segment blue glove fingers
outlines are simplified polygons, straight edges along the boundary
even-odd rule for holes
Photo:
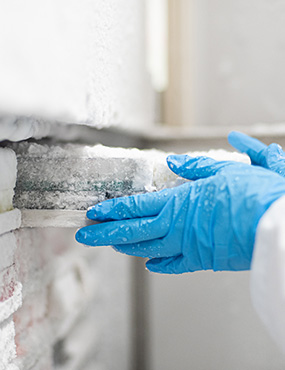
[[[80,229],[76,234],[76,240],[81,243],[92,246],[100,246],[117,245],[131,243],[137,243],[146,240],[150,240],[164,237],[167,234],[170,224],[166,222],[161,222],[161,217],[155,217],[151,218],[140,218],[128,220],[114,221],[88,226]]]
[[[196,157],[194,158],[187,155],[171,155],[167,157],[167,162],[170,169],[177,175],[190,180],[195,180],[215,175],[220,169],[229,166],[234,162],[226,161],[219,162],[211,158],[205,156],[201,157]]]
[[[285,172],[285,155],[280,145],[274,143],[267,146],[263,143],[256,139],[246,135],[242,133],[233,131],[229,134],[228,139],[229,143],[234,147],[239,150],[248,154],[251,159],[252,164],[261,166],[269,169],[284,176]]]
[[[241,152],[248,154],[252,162],[252,164],[259,165],[264,165],[264,156],[261,152],[268,147],[267,146],[267,145],[258,140],[240,132],[234,131],[232,131],[228,136],[228,142],[235,148]]]
[[[171,189],[166,189],[159,192],[140,194],[127,197],[123,197],[107,200],[94,206],[87,211],[87,217],[90,219],[99,221],[118,220],[128,219],[142,217],[149,217],[158,215],[166,203],[169,196],[172,191]]]
[[[167,249],[164,244],[163,239],[157,239],[155,240],[145,241],[143,242],[124,245],[115,245],[113,248],[118,252],[128,255],[132,256],[152,258],[161,257],[167,257],[171,256],[173,252],[171,252],[169,248]]]
[[[267,168],[268,168],[273,171],[284,177],[285,177],[285,154],[280,145],[273,143],[268,146],[267,151]]]
[[[157,273],[168,274],[175,274],[179,273],[190,272],[189,268],[185,262],[185,259],[183,255],[178,255],[178,256],[167,258],[153,258],[146,262],[146,267],[149,271]]]
[[[237,131],[233,131],[229,133],[228,138],[229,143],[235,148],[242,152],[248,153],[247,152],[250,148],[256,152],[260,152],[268,146],[255,138],[253,138],[243,133]]]

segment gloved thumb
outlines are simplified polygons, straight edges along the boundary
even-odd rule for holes
[[[252,165],[258,165],[266,168],[266,157],[265,152],[267,149],[267,145],[258,140],[240,132],[236,131],[232,131],[228,136],[228,142],[236,149],[243,153],[246,153],[250,157]]]
[[[242,133],[236,131],[232,131],[228,136],[228,140],[231,145],[235,148],[242,152],[246,153],[250,157],[252,165],[258,165],[271,170],[284,176],[285,176],[285,154],[282,149],[280,145],[273,143],[268,146],[263,143],[257,139],[251,137]]]

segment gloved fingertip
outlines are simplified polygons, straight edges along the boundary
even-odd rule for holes
[[[237,131],[231,131],[228,135],[228,140],[229,144],[233,146],[234,148],[239,149],[240,143],[240,141],[244,139],[249,137],[241,132]]]
[[[179,172],[179,169],[188,161],[193,157],[191,157],[187,155],[170,155],[166,158],[167,162],[167,163],[170,169],[175,173]]]
[[[112,243],[110,243],[103,237],[99,234],[95,234],[97,232],[88,230],[88,227],[83,227],[85,228],[80,229],[76,232],[75,237],[76,241],[83,244],[94,247],[98,246],[108,246]]]
[[[253,161],[257,163],[259,159],[255,157],[259,154],[262,150],[267,148],[267,145],[257,139],[238,131],[231,131],[228,136],[228,140],[229,144],[233,146],[236,149],[243,153],[245,153],[249,155]]]
[[[233,130],[229,132],[228,137],[244,136],[248,136],[247,135],[241,132],[236,130]]]
[[[107,200],[105,201],[97,204],[91,207],[89,207],[86,213],[87,218],[91,219],[92,220],[104,221],[104,220],[108,219],[109,213],[111,212],[112,208],[112,200]]]
[[[86,217],[91,220],[96,221],[104,221],[108,218],[107,216],[109,215],[104,215],[102,212],[98,211],[95,209],[91,209],[86,212]]]
[[[92,218],[96,217],[96,214],[94,210],[92,209],[88,209],[86,213],[86,217],[90,219],[94,219]]]
[[[86,233],[81,229],[80,229],[76,232],[75,237],[76,241],[80,243],[84,243],[86,239]]]

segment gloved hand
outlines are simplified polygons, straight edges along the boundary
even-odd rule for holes
[[[115,250],[130,255],[150,258],[146,264],[150,271],[162,273],[180,273],[211,269],[216,270],[245,270],[250,268],[256,230],[259,220],[272,203],[285,193],[285,180],[277,174],[262,168],[240,163],[227,161],[219,162],[206,157],[191,158],[185,155],[172,155],[167,158],[170,169],[179,176],[195,181],[186,183],[176,188],[166,189],[156,193],[150,193],[108,200],[92,207],[87,213],[88,218],[104,222],[79,229],[76,235],[77,241],[92,246],[102,246],[113,245]]]
[[[273,143],[268,146],[256,139],[244,134],[239,132],[233,131],[228,136],[228,140],[231,145],[238,150],[242,152],[247,154],[250,158],[253,165],[257,165],[271,170],[285,177],[285,154],[280,145]]]

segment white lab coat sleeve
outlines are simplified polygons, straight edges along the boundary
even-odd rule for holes
[[[270,333],[285,354],[285,195],[273,203],[263,216],[259,222],[256,234],[251,270],[251,294],[254,307]]]

